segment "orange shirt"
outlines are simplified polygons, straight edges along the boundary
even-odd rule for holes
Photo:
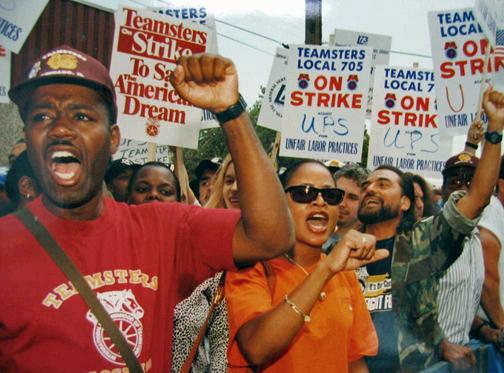
[[[325,300],[316,302],[310,313],[311,322],[305,323],[286,351],[268,367],[263,367],[263,372],[347,372],[349,363],[362,357],[376,355],[378,347],[378,339],[358,282],[355,273],[349,271],[336,274],[327,284],[323,290],[328,295]],[[259,263],[253,267],[234,273],[228,272],[226,280],[225,291],[227,301],[230,332],[230,344],[228,352],[229,372],[246,372],[248,364],[241,353],[235,337],[237,332],[242,325],[282,302],[285,294],[289,294],[306,278],[306,274],[299,268],[282,257],[269,261],[276,280],[274,295],[271,295],[263,266]],[[315,265],[305,269],[309,272],[315,269]]]

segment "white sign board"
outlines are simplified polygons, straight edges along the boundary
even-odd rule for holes
[[[376,34],[352,31],[349,30],[335,29],[334,38],[334,46],[369,46],[373,48],[370,87],[373,88],[373,75],[374,67],[378,65],[389,65],[392,37],[391,36]]]
[[[492,45],[495,46],[496,42],[496,31],[499,29],[504,29],[504,1],[500,0],[475,0],[474,14],[477,21]]]
[[[335,29],[335,32],[331,39],[332,43],[329,45],[342,46],[369,46],[373,48],[371,67],[370,87],[367,102],[367,117],[370,118],[373,95],[374,67],[378,65],[389,65],[390,53],[392,39],[391,36],[376,34],[352,31],[349,30]]]
[[[439,119],[439,127],[441,136],[463,135],[467,133],[469,126],[476,116],[478,108],[480,88],[481,82],[485,68],[485,54],[490,47],[489,43],[475,19],[472,8],[432,12],[428,14],[433,61],[436,83],[435,87],[437,100]],[[497,70],[502,70],[504,66],[496,67],[492,53],[488,60],[488,82],[492,71]]]
[[[128,162],[125,163],[143,164],[148,161],[148,144],[145,142],[141,142],[133,140],[122,138],[118,150],[113,156],[113,160],[122,159]],[[167,164],[171,163],[169,146],[165,145],[157,145],[156,150],[156,161],[162,162]]]
[[[341,161],[359,162],[361,159],[366,110],[366,98],[368,91],[372,49],[367,47],[325,47],[310,45],[292,45],[289,51],[286,95],[282,126],[282,139],[280,149],[281,156],[321,159],[337,159]]]
[[[9,99],[7,93],[10,88],[11,64],[11,53],[7,50],[4,47],[0,46],[0,103],[8,103]]]
[[[285,100],[286,76],[288,63],[287,56],[288,53],[286,49],[282,48],[277,48],[273,62],[267,86],[261,103],[261,107],[258,119],[258,125],[277,131],[281,131],[282,116]]]
[[[205,6],[191,6],[179,7],[170,5],[166,7],[153,9],[155,12],[179,19],[198,23],[206,26],[214,31],[210,36],[213,40],[208,44],[211,49],[207,49],[208,53],[218,54],[218,49],[216,29],[215,18],[208,10]]]
[[[212,39],[210,29],[197,23],[184,21],[151,12],[153,11],[128,8],[120,8],[115,14],[115,32],[110,73],[116,89],[118,110],[118,123],[125,138],[191,148],[197,148],[201,116],[201,111],[179,97],[168,80],[179,56],[205,52]]]
[[[199,23],[208,27],[213,31],[210,35],[212,39],[206,51],[207,53],[218,54],[218,45],[215,19],[214,15],[210,13],[206,6],[190,6],[178,7],[174,5],[170,5],[165,7],[153,9],[155,12],[176,18]],[[201,129],[212,128],[219,128],[219,123],[214,118],[212,114],[207,110],[202,111],[201,124]]]
[[[400,67],[378,66],[375,71],[374,97],[372,110],[369,148],[367,168],[373,169],[382,164],[392,165],[404,171],[416,173],[429,178],[442,178],[441,174],[446,160],[451,155],[451,142],[447,138],[447,143],[443,143],[439,135],[438,120],[435,107],[434,74],[432,70],[428,70]]]
[[[48,2],[48,0],[0,0],[0,23],[1,27],[0,38],[0,44],[15,53],[19,52],[31,31]]]

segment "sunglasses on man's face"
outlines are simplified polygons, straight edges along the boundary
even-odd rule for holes
[[[345,193],[343,190],[336,188],[328,188],[320,189],[312,186],[306,185],[300,185],[296,186],[291,186],[285,189],[285,193],[290,193],[292,200],[297,203],[310,203],[317,199],[319,192],[327,204],[332,205],[338,205],[343,199]]]

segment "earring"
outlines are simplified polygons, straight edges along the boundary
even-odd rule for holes
[[[31,196],[28,192],[25,197],[28,201],[29,200],[31,199]]]

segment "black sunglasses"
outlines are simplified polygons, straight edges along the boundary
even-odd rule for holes
[[[317,199],[319,192],[327,204],[331,205],[338,205],[343,199],[345,193],[343,190],[336,188],[328,188],[320,189],[312,186],[306,185],[300,185],[296,186],[291,186],[285,189],[285,193],[290,193],[292,200],[297,203],[310,203]]]

